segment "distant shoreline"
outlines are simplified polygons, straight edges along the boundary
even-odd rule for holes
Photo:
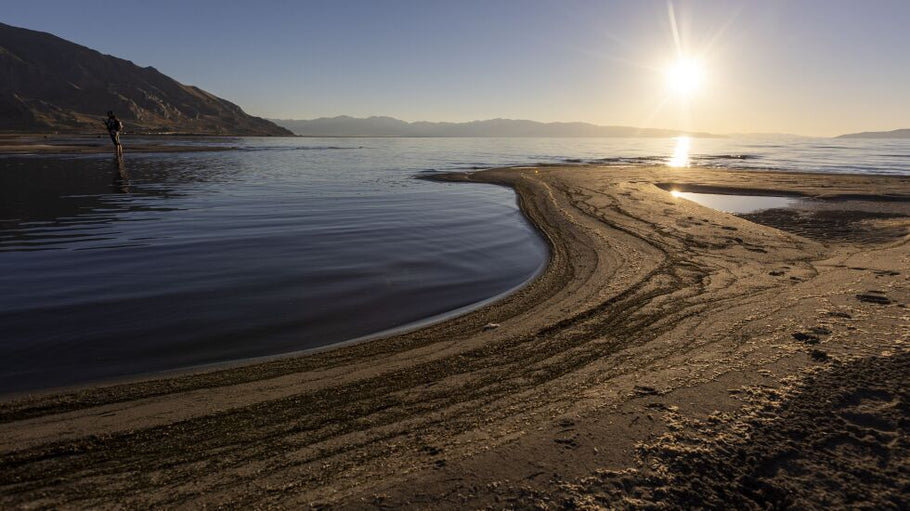
[[[307,120],[287,119],[268,119],[274,123],[298,135],[313,136],[362,136],[433,137],[514,137],[585,138],[598,137],[621,138],[629,137],[660,138],[685,136],[703,138],[726,138],[723,136],[701,131],[623,126],[605,126],[582,122],[541,122],[524,119],[492,119],[463,122],[435,122],[421,121],[409,122],[386,116],[375,116],[367,118],[358,118],[347,116],[339,116],[331,118],[325,117]]]
[[[19,155],[40,154],[44,155],[91,154],[114,153],[113,145],[107,135],[70,134],[38,134],[0,134],[0,154],[11,155]],[[232,146],[180,145],[164,143],[150,143],[146,140],[160,138],[164,141],[185,138],[203,139],[208,138],[236,138],[236,136],[198,135],[166,135],[126,134],[122,139],[126,154],[133,153],[171,153],[225,151],[238,149]],[[145,140],[137,143],[131,143],[131,138]]]
[[[910,139],[910,129],[894,129],[896,130],[884,131],[874,131],[851,133],[840,135],[834,138],[843,139],[866,139],[889,140],[905,140]]]

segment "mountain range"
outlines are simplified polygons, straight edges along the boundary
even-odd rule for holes
[[[853,138],[876,139],[887,139],[892,138],[905,139],[910,138],[910,129],[895,129],[897,130],[887,131],[862,132],[846,134],[838,136],[837,138]]]
[[[132,133],[163,133],[241,135],[292,135],[289,131],[261,118],[248,115],[239,106],[196,87],[182,84],[151,67],[140,67],[127,60],[107,55],[47,33],[20,28],[0,23],[0,131],[20,131],[96,132],[103,129],[101,121],[108,110],[113,110],[124,123],[126,131]]]
[[[640,128],[625,126],[603,126],[579,122],[559,122],[545,123],[527,120],[497,119],[457,123],[447,122],[408,122],[390,117],[380,116],[365,118],[356,118],[348,116],[328,117],[309,120],[271,119],[275,123],[288,129],[300,136],[353,137],[670,137],[684,134],[699,137],[717,137],[710,133],[686,133],[675,130]]]

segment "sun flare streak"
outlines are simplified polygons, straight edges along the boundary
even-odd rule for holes
[[[692,115],[695,110],[714,102],[719,91],[716,80],[719,75],[714,56],[723,36],[731,26],[734,19],[740,15],[743,8],[738,10],[712,33],[701,30],[697,32],[692,30],[691,19],[676,3],[682,0],[665,0],[667,7],[666,16],[669,44],[664,58],[651,60],[649,66],[639,66],[649,70],[655,78],[655,96],[652,108],[646,114],[640,123],[649,127],[657,118],[666,118],[662,121],[665,125],[672,122],[672,110],[676,110],[676,128],[684,132],[700,131]],[[692,40],[693,34],[698,34],[698,40]]]

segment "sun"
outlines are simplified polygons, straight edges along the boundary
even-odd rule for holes
[[[698,91],[702,84],[704,73],[701,63],[694,59],[690,58],[680,58],[666,70],[667,87],[680,96],[690,96]]]

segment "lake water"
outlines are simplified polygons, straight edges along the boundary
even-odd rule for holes
[[[190,139],[180,143],[237,146],[235,151],[134,155],[128,153],[122,166],[108,156],[0,156],[0,392],[31,390],[317,348],[405,326],[469,308],[524,284],[546,264],[546,246],[520,213],[510,189],[486,185],[433,183],[413,177],[437,171],[544,162],[656,163],[827,172],[864,172],[910,175],[910,141],[703,139],[689,140],[684,160],[679,160],[679,139],[301,139],[233,138],[216,140]]]

